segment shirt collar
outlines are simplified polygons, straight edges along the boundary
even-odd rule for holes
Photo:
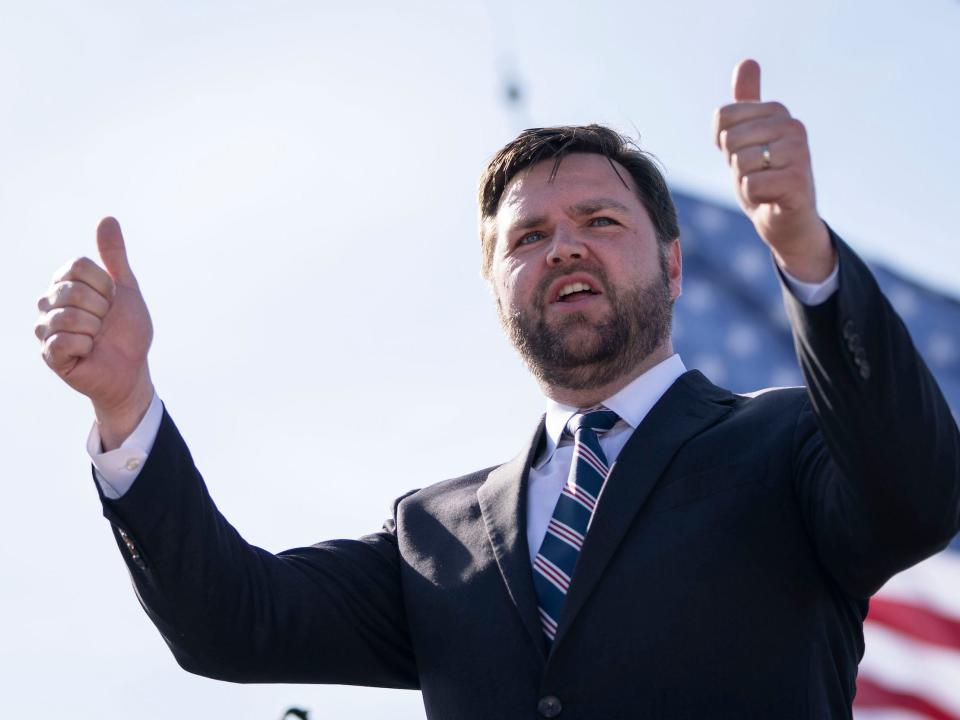
[[[650,410],[675,381],[687,371],[678,353],[673,355],[649,369],[615,394],[601,402],[605,407],[617,413],[621,420],[635,430]],[[537,469],[550,460],[558,445],[562,434],[571,417],[582,409],[563,404],[548,398],[545,424],[546,434],[544,451],[535,464]]]

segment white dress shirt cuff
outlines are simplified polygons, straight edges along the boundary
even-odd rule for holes
[[[118,499],[126,493],[135,481],[153,446],[163,417],[163,405],[156,392],[147,411],[135,430],[123,442],[119,448],[107,452],[103,451],[98,425],[94,423],[87,440],[87,450],[94,467],[96,479],[104,495],[110,499]]]
[[[839,257],[831,273],[824,281],[817,283],[812,283],[800,281],[778,266],[778,268],[793,296],[803,304],[809,306],[815,306],[821,304],[831,297],[839,286]]]

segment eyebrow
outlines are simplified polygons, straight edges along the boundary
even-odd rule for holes
[[[583,217],[604,210],[615,210],[625,213],[629,213],[629,208],[617,200],[610,198],[593,198],[573,205],[568,208],[568,212],[575,217]],[[533,215],[520,218],[512,227],[512,231],[519,231],[546,224],[547,218],[543,215]]]
[[[603,210],[614,209],[623,212],[629,212],[629,209],[623,203],[611,198],[597,198],[584,201],[575,205],[571,206],[570,210],[573,215],[578,216],[588,215]]]

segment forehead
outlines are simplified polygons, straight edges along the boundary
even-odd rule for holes
[[[555,159],[548,159],[523,170],[512,179],[503,193],[497,213],[497,225],[503,228],[525,217],[542,214],[557,209],[564,209],[582,205],[593,199],[606,198],[615,200],[628,208],[645,214],[645,210],[637,195],[632,177],[622,165],[601,155],[589,153],[573,153],[563,158],[554,176]]]

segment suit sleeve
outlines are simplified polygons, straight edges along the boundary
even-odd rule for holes
[[[273,554],[246,543],[215,507],[187,447],[165,410],[155,445],[136,482],[125,495],[112,501],[101,494],[103,507],[128,566],[140,602],[165,639],[179,664],[189,672],[235,682],[310,682],[417,688],[418,678],[406,622],[394,521],[388,521],[381,532],[355,540],[338,540]]]
[[[917,352],[904,325],[881,292],[873,276],[856,254],[831,230],[831,236],[840,258],[840,288],[825,303],[812,307],[801,304],[784,287],[784,296],[799,362],[808,387],[809,400],[797,420],[794,444],[794,481],[803,516],[822,563],[846,591],[854,597],[869,598],[889,577],[944,548],[960,528],[960,437],[949,408],[934,378]]]

